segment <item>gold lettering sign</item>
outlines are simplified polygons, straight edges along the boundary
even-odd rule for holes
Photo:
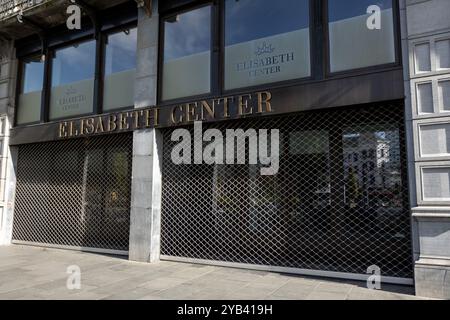
[[[98,134],[129,131],[157,127],[162,125],[167,126],[182,125],[191,124],[196,121],[209,121],[245,117],[252,115],[259,115],[273,112],[272,95],[270,91],[264,91],[251,94],[245,94],[237,96],[230,96],[206,100],[196,101],[170,107],[151,107],[145,109],[114,113],[98,116],[69,121],[59,122],[57,135],[59,139],[87,136]]]
[[[249,107],[249,102],[252,98],[252,96],[250,95],[245,95],[243,96],[239,96],[239,115],[242,116],[249,115],[253,113],[253,109],[250,105]]]
[[[216,118],[215,113],[215,104],[216,100],[213,100],[212,102],[212,106],[209,105],[207,101],[202,101],[201,104],[202,105],[201,112],[201,120],[204,121],[206,120],[205,115],[205,110],[206,112],[210,118],[214,119]]]

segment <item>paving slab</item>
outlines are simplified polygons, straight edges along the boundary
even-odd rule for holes
[[[196,300],[290,300],[304,299],[317,300],[387,300],[420,299],[414,296],[414,288],[409,286],[382,285],[382,290],[368,290],[363,282],[337,280],[259,271],[247,270],[169,261],[162,261],[152,264],[130,262],[125,257],[121,257],[83,252],[15,245],[0,248],[0,300],[45,300],[49,299],[64,300]],[[68,276],[67,267],[76,265],[81,269],[81,288],[77,290],[68,290],[67,285]]]

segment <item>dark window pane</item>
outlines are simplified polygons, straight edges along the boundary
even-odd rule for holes
[[[336,72],[367,67],[391,63],[395,62],[395,49],[394,24],[392,0],[328,0],[329,29],[330,53],[330,62],[331,72]],[[380,29],[372,29],[368,27],[368,19],[372,17],[372,13],[367,13],[369,7],[374,5],[378,6],[381,10],[380,23]]]
[[[22,80],[21,84],[22,84],[19,97],[19,104],[17,114],[17,124],[24,124],[40,121],[41,100],[44,74],[44,63],[40,61],[40,57],[37,57],[23,62]]]
[[[232,89],[306,77],[310,75],[309,0],[261,0],[257,1],[251,0],[225,0],[225,89]]]
[[[95,56],[96,52],[95,45],[95,41],[89,41],[62,49],[56,51],[52,64],[52,85],[50,107],[50,119],[54,119],[71,116],[85,114],[93,112],[94,79],[95,71]]]
[[[180,14],[165,20],[164,25],[163,90],[163,100],[167,100],[196,95],[203,94],[210,92],[211,34],[211,6],[205,6],[194,10]]]
[[[104,112],[124,107],[129,107],[134,105],[134,88],[136,63],[137,28],[122,31],[108,36],[105,60],[105,74],[103,108]]]

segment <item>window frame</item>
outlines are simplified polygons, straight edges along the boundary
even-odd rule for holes
[[[22,91],[24,71],[25,70],[24,66],[32,59],[41,56],[37,53],[27,55],[23,57],[19,60],[17,73],[18,75],[16,83],[15,96],[14,121],[14,127],[21,127],[34,125],[38,124],[42,122],[42,108],[44,101],[45,97],[46,75],[46,71],[47,67],[46,66],[47,62],[44,61],[43,83],[41,91],[40,114],[40,119],[36,121],[19,124],[17,123],[18,119],[18,113],[20,106],[19,101],[20,103],[20,95]]]
[[[97,113],[101,115],[104,111],[103,108],[104,88],[105,72],[106,56],[107,42],[108,36],[122,32],[128,29],[135,29],[138,33],[137,22],[133,22],[111,28],[102,33],[101,46],[102,46],[101,51],[101,60],[102,58],[101,64],[99,78],[100,76],[99,95],[98,108]],[[111,110],[108,110],[107,113],[118,112],[128,110],[131,108],[134,108],[134,105],[130,106],[126,106]],[[138,49],[137,46],[138,45],[136,42],[136,57]],[[137,71],[137,60],[136,58],[136,73]]]
[[[55,32],[55,38],[49,38],[48,44],[44,51],[45,55],[44,70],[44,77],[40,110],[40,120],[32,123],[17,124],[17,114],[19,107],[19,97],[22,84],[23,68],[23,63],[33,57],[39,56],[42,54],[40,46],[35,46],[30,51],[18,56],[18,76],[16,80],[14,118],[13,128],[19,128],[26,127],[35,125],[48,124],[65,120],[76,119],[82,117],[100,115],[103,113],[103,91],[106,44],[106,40],[108,35],[127,29],[137,28],[137,15],[115,18],[102,20],[97,33],[92,26],[77,32],[64,30],[60,33]],[[50,111],[51,79],[53,60],[54,54],[56,50],[63,49],[79,43],[87,42],[93,41],[96,48],[95,56],[94,85],[93,112],[84,114],[79,114],[50,120]],[[118,112],[134,108],[134,106],[126,106],[122,108],[109,111],[107,113]],[[138,50],[136,43],[136,51]]]
[[[271,90],[321,82],[325,81],[358,76],[378,72],[397,70],[402,67],[399,0],[392,0],[393,8],[395,51],[396,61],[392,63],[330,73],[330,58],[328,25],[328,0],[309,0],[310,50],[311,75],[307,77],[227,90],[224,89],[225,76],[224,72],[225,64],[225,0],[201,0],[199,1],[187,1],[181,5],[172,7],[159,15],[157,74],[157,103],[161,106],[179,104],[207,98],[215,98],[226,95],[236,95],[261,90]],[[97,35],[92,27],[76,32],[68,32],[63,28],[49,39],[49,46],[45,49],[46,59],[44,67],[44,79],[40,109],[41,113],[40,120],[33,123],[17,124],[17,112],[19,108],[19,96],[22,84],[23,62],[32,57],[40,55],[40,46],[32,41],[21,43],[23,48],[19,50],[18,76],[16,80],[14,118],[13,127],[23,127],[61,121],[91,115],[99,115],[103,113],[103,87],[105,72],[106,37],[121,30],[137,27],[137,16],[133,12],[133,16],[117,17],[103,19]],[[211,58],[210,93],[162,101],[162,71],[164,43],[164,22],[166,18],[207,5],[211,5]],[[58,119],[49,120],[51,80],[51,61],[55,50],[88,40],[93,40],[96,44],[96,60],[93,112],[88,114],[70,116]],[[109,111],[105,114],[127,110],[133,106],[126,107]]]
[[[80,39],[74,40],[51,48],[48,53],[46,59],[46,64],[48,64],[48,76],[46,77],[47,83],[47,95],[44,108],[45,110],[44,122],[58,122],[58,121],[88,116],[96,114],[96,105],[98,102],[98,98],[96,90],[98,90],[98,81],[97,76],[99,68],[98,61],[99,57],[98,48],[98,39],[92,38],[88,36]],[[81,44],[93,41],[96,52],[94,58],[94,82],[93,105],[93,111],[87,113],[50,119],[50,101],[52,90],[52,83],[53,61],[56,51],[65,49],[77,44]]]
[[[160,16],[159,21],[158,44],[158,59],[157,63],[158,67],[157,78],[157,102],[162,105],[171,105],[181,103],[188,101],[204,99],[212,96],[217,95],[217,81],[215,81],[217,76],[217,45],[217,34],[218,30],[216,30],[218,12],[216,0],[206,0],[197,3],[181,7],[175,10],[171,10]],[[165,42],[165,21],[169,18],[207,6],[211,6],[211,38],[210,51],[211,55],[210,64],[210,90],[208,93],[197,95],[193,95],[174,99],[164,100],[163,99],[164,50]]]
[[[316,65],[314,62],[314,53],[316,50],[316,43],[315,35],[317,35],[316,24],[316,11],[315,0],[308,0],[309,22],[309,27],[310,69],[310,75],[305,77],[298,78],[265,83],[257,85],[237,88],[227,90],[224,88],[225,84],[225,35],[226,31],[225,18],[226,13],[225,6],[225,0],[221,0],[220,3],[221,18],[220,25],[221,32],[220,47],[220,83],[219,87],[221,90],[220,94],[228,95],[232,95],[250,91],[257,91],[264,90],[268,88],[277,88],[310,82],[315,79],[315,71]]]
[[[398,68],[402,65],[401,44],[401,37],[400,15],[399,0],[392,0],[394,36],[394,41],[395,61],[390,63],[346,70],[334,72],[331,71],[331,51],[330,47],[329,24],[329,0],[324,0],[323,15],[324,41],[326,68],[325,76],[328,79],[338,78],[342,76],[357,75],[365,74],[380,70],[385,70]]]
[[[400,13],[399,0],[392,0],[393,10],[395,62],[367,67],[336,72],[330,72],[331,68],[329,37],[328,0],[309,0],[310,34],[310,61],[311,75],[307,77],[268,83],[254,86],[237,88],[229,90],[224,90],[225,76],[225,0],[204,0],[202,1],[190,1],[178,6],[172,5],[164,12],[160,13],[159,51],[158,62],[157,101],[159,105],[164,106],[187,103],[196,100],[207,98],[215,98],[227,95],[238,95],[260,90],[270,90],[345,78],[365,75],[377,72],[396,70],[402,67],[400,23]],[[211,93],[197,96],[184,97],[172,100],[162,100],[162,56],[164,48],[164,18],[195,9],[206,4],[211,4],[215,13],[212,18],[213,40],[211,74]]]
[[[320,52],[316,58],[313,53],[322,51],[320,43],[314,38],[320,31],[317,15],[317,8],[321,8],[321,1],[309,0],[309,18],[310,64],[311,75],[306,77],[267,83],[253,86],[242,87],[228,90],[224,89],[225,79],[225,0],[204,0],[204,1],[193,3],[189,3],[160,14],[159,29],[158,70],[157,93],[157,101],[159,105],[164,106],[186,103],[190,101],[244,93],[254,91],[271,89],[297,85],[311,82],[317,78],[322,78],[317,74],[321,72],[321,68],[317,66],[317,61],[322,62],[322,57]],[[212,5],[211,28],[212,32],[211,49],[211,91],[207,94],[183,97],[175,99],[167,100],[162,100],[163,80],[162,82],[163,68],[164,36],[164,21],[168,18],[207,5]]]

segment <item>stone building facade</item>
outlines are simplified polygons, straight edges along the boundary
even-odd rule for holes
[[[150,263],[163,259],[358,280],[367,280],[367,271],[379,266],[383,282],[415,285],[417,295],[450,299],[450,153],[447,135],[450,131],[450,2],[446,0],[382,0],[382,30],[365,30],[369,0],[351,0],[355,7],[344,11],[341,0],[291,1],[297,7],[298,19],[271,2],[286,21],[295,21],[276,30],[254,30],[245,23],[249,11],[232,1],[75,1],[83,13],[83,30],[67,31],[65,27],[67,2],[54,0],[0,14],[0,116],[1,122],[0,245],[25,244],[128,255],[130,260]],[[280,129],[280,166],[278,176],[262,177],[257,174],[262,164],[233,166],[214,165],[176,166],[170,161],[173,131],[179,127],[193,133],[193,120],[203,120],[205,128],[224,133],[231,129]],[[84,54],[89,52],[78,69],[92,68],[92,76],[84,76],[71,69],[71,76],[63,76],[65,54]],[[43,83],[38,91],[26,87],[26,69],[39,75]],[[194,36],[187,45],[176,36],[191,27]],[[245,37],[233,32],[233,22],[248,29]],[[360,44],[348,52],[348,31]],[[113,105],[129,99],[132,105]],[[88,112],[71,112],[77,108],[88,108]],[[194,23],[198,17],[211,23]],[[292,66],[294,56],[302,61]],[[255,12],[266,13],[256,5]]]
[[[411,192],[411,199],[415,245],[415,282],[418,295],[450,299],[449,247],[450,236],[449,195],[448,191],[449,177],[448,133],[450,119],[447,114],[450,101],[450,2],[443,0],[420,1],[406,0],[402,9],[402,28],[407,116],[407,125],[409,129],[410,160]]]

